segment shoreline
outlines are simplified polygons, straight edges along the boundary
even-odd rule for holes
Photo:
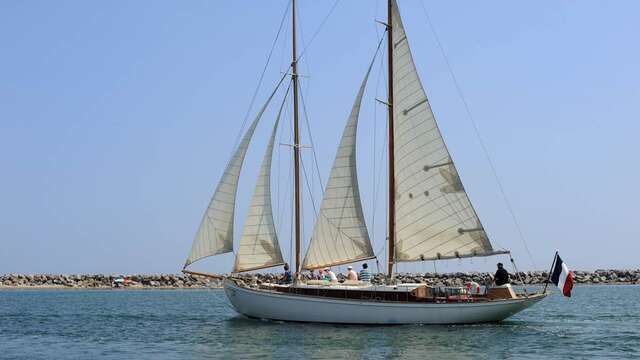
[[[0,279],[0,289],[32,289],[36,290],[73,289],[94,289],[98,290],[117,289],[199,289],[222,288],[223,278],[231,274],[219,274],[220,279],[184,274],[141,274],[119,275],[93,274],[1,274]],[[483,285],[492,284],[490,273],[465,272],[456,273],[402,273],[396,274],[396,279],[403,283],[425,283],[431,286],[463,286],[466,282],[473,281]],[[592,272],[584,271],[574,271],[574,284],[579,285],[640,285],[640,269],[635,270],[597,270]],[[544,285],[549,273],[545,271],[530,271],[511,274],[512,285]],[[245,274],[235,275],[250,283],[276,282],[280,275],[268,273],[260,274]],[[385,274],[378,273],[372,276],[372,284],[382,284],[385,280]],[[339,279],[344,279],[344,274],[339,274]]]

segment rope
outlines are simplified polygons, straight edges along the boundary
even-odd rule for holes
[[[233,148],[235,150],[239,143],[240,139],[250,115],[253,106],[257,97],[258,93],[263,81],[267,69],[270,62],[279,37],[281,33],[288,11],[291,1],[289,1],[281,19],[279,27],[275,38],[273,42],[267,58],[266,62],[264,66],[257,85],[252,96],[249,106],[246,113],[240,129],[236,137]]]
[[[383,57],[379,57],[379,67],[377,75],[375,91],[375,97],[373,100],[374,106],[373,110],[374,114],[373,118],[373,148],[372,155],[373,159],[372,196],[372,207],[371,224],[372,232],[375,232],[375,225],[377,204],[379,193],[379,185],[383,167],[385,166],[380,165],[380,173],[378,176],[378,164],[376,151],[378,146],[377,144],[378,110],[378,103],[377,99],[379,93],[380,81],[383,77]],[[384,156],[386,149],[388,132],[385,130],[383,145],[380,158],[380,163],[384,165]],[[377,32],[377,26],[376,29],[376,34],[378,41],[380,41],[380,37]],[[382,37],[386,34],[385,30]],[[385,90],[386,88],[386,81],[385,83]]]
[[[336,0],[332,6],[329,11],[325,16],[316,30],[309,41],[303,49],[303,50],[298,57],[298,63],[300,60],[306,52],[308,48],[315,39],[325,24],[328,19],[335,9],[340,1],[341,0]]]
[[[517,268],[514,260],[510,253],[509,255],[510,261],[516,274],[516,276],[522,285],[524,290],[525,296],[528,297],[528,294],[526,286],[522,280],[520,276],[520,274]]]
[[[468,117],[473,126],[474,131],[483,151],[485,157],[489,164],[494,177],[496,181],[505,204],[511,216],[520,238],[523,244],[533,266],[536,267],[536,265],[532,255],[529,249],[522,230],[513,209],[498,175],[496,168],[490,156],[484,141],[480,134],[479,128],[472,115],[468,104],[464,96],[450,63],[427,11],[423,1],[421,0],[420,2],[428,24],[431,31],[436,41],[438,47],[445,62],[458,94],[462,102]]]
[[[303,99],[302,101],[303,105],[303,109],[307,123],[307,128],[309,131],[309,136],[311,140],[312,147],[316,168],[321,185],[323,186],[322,181],[320,177],[320,172],[318,167],[318,163],[312,136],[310,130],[310,126],[308,122],[308,117],[306,111],[306,107]],[[312,202],[313,210],[317,219],[319,213],[315,205],[315,200],[313,196],[312,189],[309,183],[309,178],[303,161],[301,161],[303,173],[307,187],[309,191]],[[341,234],[347,238],[353,241],[353,238],[343,231],[341,226],[333,223],[324,213],[320,214],[326,219],[328,223],[334,227],[338,231],[335,235],[336,238]],[[374,64],[375,64],[376,58],[380,50],[383,38],[380,38],[377,44],[376,50],[374,54],[370,64],[367,73],[367,77],[370,72]],[[321,188],[324,196],[324,187]]]
[[[276,183],[276,192],[277,204],[276,213],[278,221],[278,225],[277,229],[278,233],[281,233],[284,215],[284,206],[281,204],[286,203],[288,196],[288,191],[283,195],[279,185],[282,183],[281,160],[281,146],[277,146],[277,166],[276,173],[278,177]],[[288,117],[288,108],[287,103],[288,98],[286,96],[284,99],[285,104],[283,117],[286,118]],[[289,171],[287,171],[288,176],[287,180],[287,184],[289,183],[291,175],[291,165],[289,161]],[[282,143],[285,132],[281,130],[279,134],[279,142]],[[289,189],[289,186],[285,186],[285,188]]]
[[[301,91],[300,95],[303,111],[303,117],[307,126],[307,131],[309,138],[310,143],[315,165],[315,168],[320,185],[323,196],[324,194],[324,186],[321,174],[318,163],[317,154],[315,150],[315,145],[311,131],[311,129],[305,101]]]
[[[315,214],[316,218],[318,213],[316,208],[315,201],[311,188],[307,174],[306,168],[304,164],[304,160],[302,158],[301,161],[303,175],[305,179],[305,183],[307,186],[308,191],[309,189],[309,195],[311,199],[312,203],[312,207],[314,212],[314,216]]]

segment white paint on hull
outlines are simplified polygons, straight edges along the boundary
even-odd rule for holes
[[[459,324],[501,321],[529,307],[543,299],[546,295],[541,294],[524,298],[477,303],[448,303],[444,304],[426,303],[403,303],[350,300],[285,294],[273,291],[253,289],[239,286],[227,279],[224,288],[228,299],[239,313],[250,317],[275,320],[326,323],[373,324]]]

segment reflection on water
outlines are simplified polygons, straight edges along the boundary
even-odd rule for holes
[[[356,359],[409,358],[536,358],[631,358],[640,356],[640,306],[634,299],[640,295],[640,286],[590,286],[576,288],[572,299],[554,296],[504,322],[492,324],[445,326],[396,325],[390,326],[367,326],[289,323],[250,319],[237,315],[230,307],[222,291],[217,290],[135,291],[44,290],[0,291],[0,358],[20,359],[131,358],[177,359],[235,358],[300,358],[323,359],[350,358]]]

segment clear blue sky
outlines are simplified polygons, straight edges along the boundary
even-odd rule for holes
[[[231,151],[286,5],[286,1],[158,1],[110,2],[9,0],[0,2],[0,272],[55,273],[125,273],[176,272],[181,268],[204,210]],[[522,245],[418,0],[406,0],[399,3],[417,64],[441,128],[471,197],[494,243],[512,249],[521,268],[547,268],[557,248],[572,268],[640,268],[640,229],[638,225],[640,132],[639,1],[424,2],[527,239],[533,262]],[[302,87],[323,179],[327,177],[344,122],[376,43],[375,18],[385,19],[383,0],[341,1],[304,54]],[[372,222],[374,152],[378,158],[383,145],[384,111],[373,98],[384,97],[384,84],[375,68],[363,107],[359,143],[361,191],[376,251],[380,250],[384,239],[384,203],[377,202],[375,226]],[[271,111],[259,128],[247,160],[238,201],[237,226],[240,230],[273,116]],[[305,47],[334,2],[300,0],[301,49]],[[258,100],[263,99],[289,62],[288,32],[276,47]],[[438,263],[439,271],[492,269],[497,258]],[[231,256],[223,256],[198,263],[197,269],[225,272],[231,269]],[[288,154],[282,145],[277,151],[274,178],[285,183]],[[312,221],[310,199],[305,199],[305,232],[308,238]],[[280,238],[289,257],[289,227],[282,220]],[[285,191],[274,187],[274,204],[286,203]],[[431,263],[400,267],[404,270],[433,270]],[[320,190],[318,179],[310,180],[316,198]],[[310,168],[312,157],[307,149],[303,159]],[[278,141],[287,142],[285,131]]]

